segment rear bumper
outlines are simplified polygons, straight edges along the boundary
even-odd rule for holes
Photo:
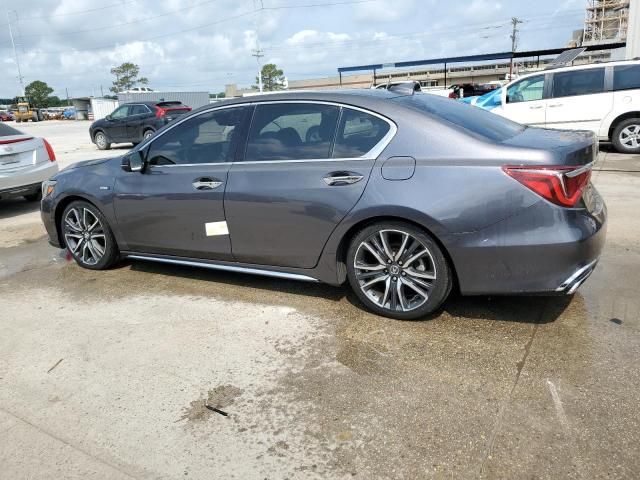
[[[27,195],[33,194],[38,192],[41,187],[41,183],[34,184],[26,185],[4,189],[0,189],[0,200],[21,197]]]
[[[527,209],[521,214],[509,218],[478,232],[456,235],[448,247],[458,277],[461,293],[470,295],[499,294],[547,294],[551,295],[572,294],[593,272],[605,243],[606,233],[606,209],[603,204],[601,210],[594,214],[584,209],[565,209],[553,206],[544,200]]]
[[[0,173],[0,192],[12,190],[17,188],[39,184],[55,175],[59,169],[57,163],[55,162],[46,161],[15,173]]]

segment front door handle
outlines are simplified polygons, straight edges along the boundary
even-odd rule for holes
[[[363,176],[357,173],[351,172],[332,172],[323,178],[326,184],[330,186],[335,186],[355,184],[364,178]]]
[[[564,105],[562,104],[553,104],[548,106],[551,108],[561,107]]]
[[[533,110],[540,109],[544,108],[542,107],[544,106],[530,106],[529,108]]]
[[[197,179],[192,183],[193,187],[197,190],[209,190],[214,189],[220,186],[224,182],[214,179],[205,177]]]

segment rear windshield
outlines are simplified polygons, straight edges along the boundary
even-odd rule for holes
[[[23,133],[3,123],[0,123],[0,137],[18,135],[23,135]]]
[[[476,135],[489,140],[500,142],[508,139],[522,132],[527,127],[480,108],[464,104],[453,99],[441,97],[431,94],[418,94],[408,96],[397,97],[394,100],[410,108],[418,110],[447,121]]]
[[[156,105],[163,108],[172,107],[170,108],[178,107],[182,107],[187,108],[179,101],[168,101],[164,102],[160,102]]]

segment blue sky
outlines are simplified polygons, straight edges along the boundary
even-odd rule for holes
[[[71,96],[99,94],[101,85],[106,93],[113,80],[110,69],[126,60],[140,65],[142,75],[148,77],[152,88],[163,90],[198,90],[221,91],[226,83],[252,84],[257,70],[256,61],[251,55],[258,41],[264,52],[263,62],[275,62],[290,79],[335,75],[337,67],[357,64],[380,63],[445,56],[496,52],[510,50],[510,18],[515,16],[523,20],[518,45],[519,50],[560,47],[567,45],[573,30],[582,28],[586,0],[491,1],[487,0],[460,0],[456,2],[429,0],[240,0],[3,0],[6,11],[0,11],[0,57],[5,74],[0,77],[0,97],[14,96],[18,90],[17,74],[7,23],[8,13],[18,45],[18,55],[25,83],[38,79],[49,83],[62,98],[67,87]]]

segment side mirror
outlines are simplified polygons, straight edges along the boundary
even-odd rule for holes
[[[111,115],[107,115],[104,118],[106,119],[104,120],[111,121],[112,119]]]
[[[129,172],[142,172],[144,168],[145,164],[143,157],[140,151],[134,151],[124,157],[122,161],[122,169]]]
[[[506,103],[510,103],[510,99],[509,94],[508,96],[507,94],[505,99]]]

